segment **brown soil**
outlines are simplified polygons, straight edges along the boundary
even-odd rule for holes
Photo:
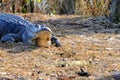
[[[113,32],[113,28],[109,30],[112,32],[104,32],[105,29],[101,29],[104,31],[102,32],[98,31],[100,29],[97,29],[97,31],[91,30],[91,26],[86,26],[83,20],[83,19],[78,16],[71,15],[69,16],[64,16],[52,15],[54,16],[39,14],[18,14],[35,23],[43,24],[51,28],[54,33],[60,40],[62,44],[62,47],[54,47],[54,45],[52,45],[48,48],[39,47],[30,45],[26,45],[22,43],[0,43],[0,75],[1,79],[0,80],[92,80],[97,79],[102,76],[106,76],[104,80],[112,80],[111,73],[116,72],[120,70],[120,34],[118,33]],[[86,72],[87,72],[92,75],[85,77],[87,76],[82,76],[77,73],[80,72],[80,68],[81,68]]]

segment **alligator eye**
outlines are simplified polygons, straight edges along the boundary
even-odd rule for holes
[[[35,27],[39,28],[39,24],[36,24]]]
[[[46,27],[43,25],[36,24],[35,27],[40,29]]]

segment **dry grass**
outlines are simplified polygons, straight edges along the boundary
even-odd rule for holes
[[[77,0],[78,2],[76,4],[76,10],[77,12],[75,13],[80,14],[86,17],[93,16],[105,15],[109,15],[109,10],[108,6],[109,8],[109,4],[111,0]]]
[[[75,7],[75,14],[81,15],[85,17],[94,16],[105,15],[109,15],[109,4],[111,0],[76,0]],[[41,10],[41,13],[44,13],[42,12],[50,14],[53,13],[51,14],[56,14],[60,12],[60,10],[62,7],[63,0],[53,0],[55,1],[51,0],[48,0],[48,5],[47,3],[46,8]],[[8,0],[7,1],[5,0],[5,1],[4,3],[8,5],[3,7],[6,9],[3,11],[8,12],[12,12],[11,9],[12,8],[10,4],[10,1]],[[19,12],[17,11],[20,10],[20,13],[22,8],[21,2],[17,1],[15,7],[15,12]],[[36,11],[39,12],[39,10]],[[0,9],[1,11],[1,7]]]

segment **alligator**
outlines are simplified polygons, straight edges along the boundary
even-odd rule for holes
[[[27,20],[20,16],[14,14],[0,13],[0,40],[2,43],[7,42],[22,42],[26,44],[32,45],[37,44],[39,46],[43,47],[47,47],[52,43],[54,43],[56,47],[61,46],[61,44],[58,38],[56,38],[53,34],[53,33],[50,28],[47,27],[43,25],[37,24],[35,24]]]

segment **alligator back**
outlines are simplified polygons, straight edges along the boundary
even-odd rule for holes
[[[7,21],[5,22],[11,23],[18,24],[22,25],[26,27],[34,26],[34,24],[29,21],[26,20],[22,17],[16,15],[10,14],[0,13],[0,20]]]

